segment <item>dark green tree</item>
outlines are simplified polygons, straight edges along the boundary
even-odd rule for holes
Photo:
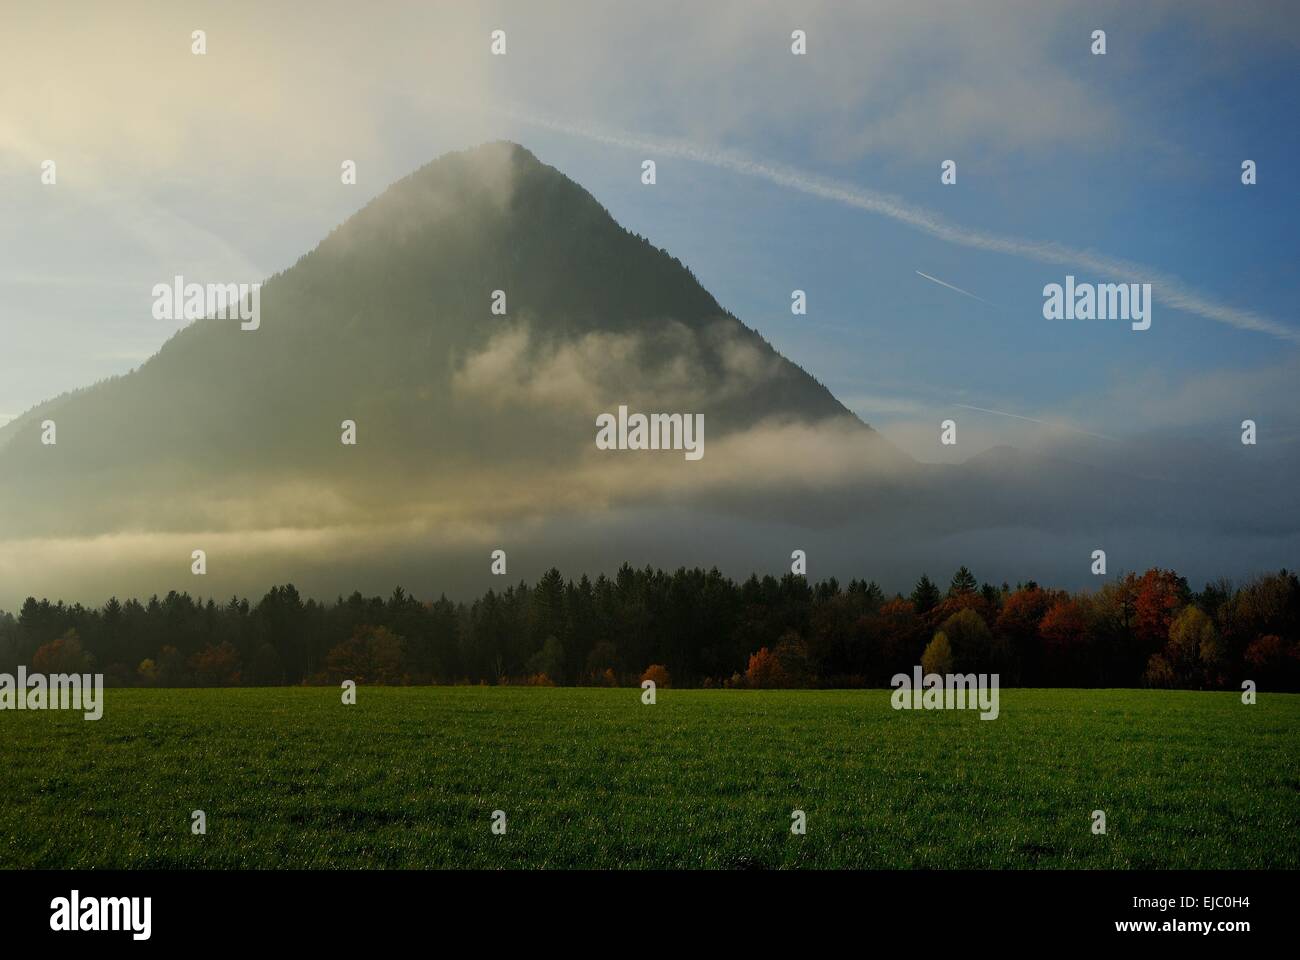
[[[966,566],[962,565],[954,575],[951,581],[947,596],[951,598],[968,593],[974,593],[978,587],[978,581]]]
[[[923,573],[911,593],[910,599],[918,614],[925,614],[934,608],[942,598],[937,586],[929,579],[928,575]]]

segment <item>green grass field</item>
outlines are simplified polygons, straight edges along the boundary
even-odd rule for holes
[[[1041,690],[1002,691],[1000,719],[982,722],[975,712],[893,711],[886,691],[660,691],[657,705],[642,705],[639,689],[453,688],[360,688],[356,706],[343,706],[337,689],[109,690],[103,719],[89,723],[73,712],[0,713],[0,867],[393,867],[600,867],[1252,868],[1300,866],[1300,696],[1263,694],[1253,707],[1231,693]],[[507,834],[494,836],[489,825],[495,808],[507,812]],[[807,811],[807,835],[791,835],[791,811]],[[194,809],[207,812],[207,835],[190,833]],[[1106,811],[1107,834],[1090,831],[1095,808]]]

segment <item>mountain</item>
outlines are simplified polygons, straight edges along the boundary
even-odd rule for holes
[[[182,330],[136,371],[39,405],[0,430],[0,517],[0,537],[85,537],[120,531],[223,531],[279,529],[504,515],[542,507],[515,488],[520,475],[567,484],[576,464],[614,472],[604,481],[588,476],[583,488],[611,501],[636,492],[620,479],[629,456],[642,480],[647,459],[679,485],[710,471],[726,442],[765,429],[828,424],[865,454],[899,466],[907,459],[843,407],[829,391],[720,306],[680,261],[621,227],[588,192],[517,144],[500,142],[441,157],[398,182],[329,234],[316,248],[260,288],[260,328],[241,331],[238,319],[203,318]],[[633,412],[704,414],[708,464],[687,463],[680,453],[616,454],[594,450],[596,416],[624,404]],[[357,424],[356,447],[339,442],[345,419]],[[42,445],[40,423],[56,423],[57,444]],[[505,316],[492,313],[494,291],[503,291]],[[187,279],[227,283],[254,279],[225,277]]]

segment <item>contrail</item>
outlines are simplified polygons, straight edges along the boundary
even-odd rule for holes
[[[997,306],[974,294],[918,270],[914,271],[920,276],[926,279],[941,285],[992,307]]]
[[[656,140],[624,133],[577,125],[519,109],[500,110],[504,117],[557,132],[613,146],[685,159],[761,179],[811,195],[888,217],[936,238],[964,246],[1092,272],[1128,282],[1151,283],[1153,296],[1167,306],[1237,328],[1269,334],[1279,339],[1300,344],[1300,330],[1255,312],[1224,304],[1194,290],[1178,278],[1142,264],[1050,242],[1035,241],[962,227],[948,222],[935,213],[911,205],[897,197],[809,173],[787,166],[754,160],[736,152],[706,149],[678,140]]]
[[[957,403],[953,405],[962,408],[1017,419],[1051,427],[1071,431],[1092,437],[1114,442],[1120,442],[1116,438],[1079,429],[1063,424],[1028,417],[1012,413],[974,406],[966,404]]]

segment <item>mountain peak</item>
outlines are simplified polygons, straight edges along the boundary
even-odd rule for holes
[[[414,184],[421,184],[430,181],[449,181],[464,185],[478,183],[487,188],[502,187],[501,176],[506,173],[513,177],[533,173],[549,173],[554,176],[564,177],[559,171],[542,163],[530,150],[518,143],[506,140],[495,140],[461,150],[449,152],[433,159],[389,187],[387,192],[401,192]]]
[[[592,454],[595,417],[626,404],[635,411],[707,416],[710,444],[747,433],[767,421],[806,426],[832,418],[846,426],[839,439],[888,448],[820,384],[720,306],[680,261],[619,225],[588,191],[517,143],[497,141],[440,157],[392,185],[261,290],[259,328],[249,333],[227,318],[209,317],[184,328],[137,371],[50,403],[59,425],[58,460],[31,443],[12,442],[20,430],[31,437],[31,412],[5,429],[11,441],[0,448],[0,501],[26,502],[59,484],[67,495],[46,497],[50,511],[5,519],[37,534],[77,524],[102,530],[109,500],[119,504],[120,521],[144,528],[160,519],[149,511],[166,495],[179,513],[163,521],[178,526],[195,522],[193,503],[226,503],[224,489],[240,486],[239,508],[280,522],[298,508],[278,499],[269,507],[257,492],[272,485],[309,489],[347,520],[342,504],[358,499],[407,502],[390,489],[396,477],[424,494],[457,463],[463,476],[512,475],[520,463],[581,463]],[[365,456],[340,456],[339,424],[354,421],[364,436]],[[74,519],[68,505],[98,483],[97,515]],[[212,508],[204,521],[218,527],[228,517]]]

